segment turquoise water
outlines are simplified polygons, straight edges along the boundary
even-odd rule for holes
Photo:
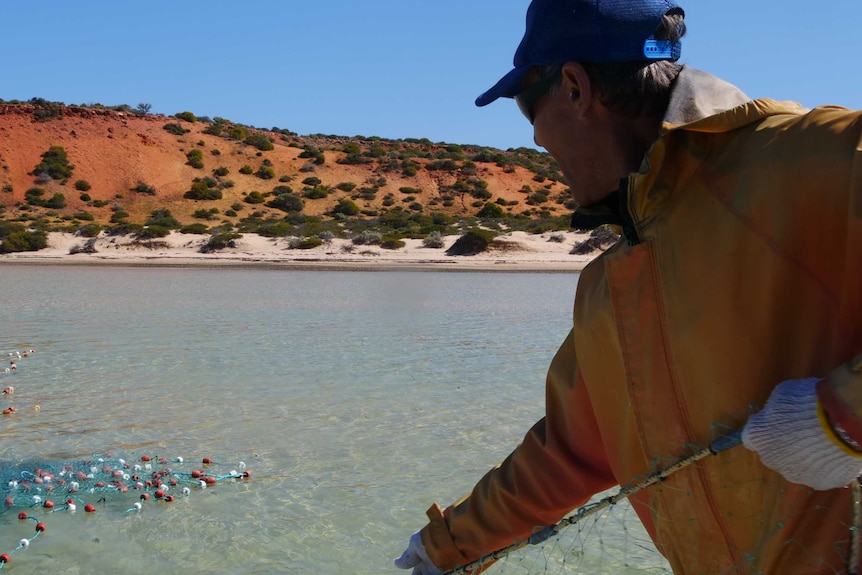
[[[147,505],[138,513],[124,513],[136,496],[112,494],[97,513],[54,513],[44,518],[48,529],[3,570],[12,573],[158,572],[363,574],[393,572],[392,558],[400,554],[411,532],[424,523],[424,511],[434,500],[447,503],[463,494],[491,466],[501,461],[543,411],[544,370],[569,327],[577,274],[370,272],[38,266],[0,265],[0,351],[35,348],[12,375],[0,375],[1,385],[15,385],[15,395],[1,400],[19,411],[0,420],[0,462],[7,470],[22,461],[64,462],[110,451],[136,457],[144,453],[197,461],[207,456],[228,467],[246,462],[252,481],[223,483],[168,504]],[[0,553],[9,552],[34,531],[32,522],[19,522],[16,511],[0,514]]]

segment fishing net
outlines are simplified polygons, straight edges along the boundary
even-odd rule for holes
[[[251,475],[245,462],[221,463],[208,456],[198,459],[193,463],[180,456],[167,456],[151,453],[129,454],[107,452],[67,461],[30,459],[0,464],[0,497],[4,501],[0,515],[17,516],[19,541],[9,540],[5,528],[0,543],[0,570],[12,563],[14,557],[36,543],[40,535],[50,529],[52,516],[57,513],[70,514],[140,514],[155,506],[169,505],[181,498],[189,498],[201,491],[214,488],[219,484],[249,480]],[[1,357],[8,358],[9,366],[0,371],[4,377],[18,373],[20,362],[34,355],[34,350],[4,352]],[[17,410],[12,404],[17,396],[13,385],[6,385],[2,396],[7,404],[2,412],[4,416],[18,417]]]
[[[686,457],[657,466],[657,471],[630,484],[601,494],[554,525],[534,531],[531,536],[489,554],[476,561],[444,573],[454,575],[483,572],[493,575],[576,574],[612,574],[617,575],[670,574],[674,571],[652,541],[627,498],[650,488],[677,489],[668,479],[678,473],[696,473],[703,460],[739,448],[741,431],[720,436],[710,446],[700,449],[692,448],[692,453]],[[816,552],[806,548],[784,532],[785,527],[795,524],[807,524],[816,529],[830,518],[832,505],[823,505],[823,494],[801,485],[788,487],[784,494],[810,499],[810,505],[785,509],[763,500],[762,508],[746,510],[753,517],[761,517],[764,537],[778,542],[779,553],[787,553],[799,558],[799,569],[793,573],[859,574],[859,551],[862,534],[862,489],[857,479],[834,500],[845,506],[842,516],[847,518],[842,534]],[[723,572],[713,566],[704,566],[704,573],[757,574],[760,549],[736,549],[737,563]],[[692,517],[689,523],[677,519],[681,541],[674,542],[678,548],[690,547],[691,556],[702,557],[705,565],[709,565],[711,553],[694,535],[686,536],[686,524],[695,532],[697,519]],[[748,487],[742,482],[732,480],[736,476],[731,459],[721,468],[728,480],[723,489],[743,491]],[[680,498],[697,498],[696,493],[681,489],[674,494]],[[728,512],[726,522],[733,526],[733,516]],[[661,520],[661,513],[657,509],[653,515]],[[718,541],[708,545],[721,546],[724,542]]]

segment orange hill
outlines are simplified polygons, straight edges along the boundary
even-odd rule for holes
[[[399,210],[409,213],[444,213],[454,217],[475,216],[486,203],[501,208],[504,217],[520,215],[533,219],[565,217],[572,212],[568,190],[549,155],[528,149],[502,151],[484,147],[435,143],[425,140],[385,140],[378,138],[323,136],[300,136],[281,129],[259,130],[220,119],[195,118],[189,111],[173,117],[140,113],[125,106],[118,109],[78,107],[42,101],[34,103],[0,104],[0,220],[45,221],[50,228],[72,231],[82,224],[144,223],[153,211],[167,209],[184,225],[206,220],[207,225],[238,224],[250,215],[269,220],[287,217],[287,211],[265,205],[287,190],[302,198],[301,215],[331,218],[333,206],[348,198],[361,212],[350,217],[371,219]],[[73,167],[70,177],[55,179],[34,171],[47,151],[59,145]],[[42,189],[42,201],[62,194],[63,201],[47,206],[33,201],[33,188]],[[196,181],[198,189],[222,199],[188,199]]]

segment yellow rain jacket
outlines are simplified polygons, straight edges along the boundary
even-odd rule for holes
[[[479,481],[472,493],[444,510],[432,505],[421,537],[432,561],[444,570],[465,564],[557,521],[605,488],[633,483],[711,443],[713,439],[739,427],[764,404],[774,386],[787,379],[824,377],[835,417],[853,429],[862,415],[862,360],[853,357],[862,351],[862,113],[832,106],[807,110],[796,104],[765,99],[751,101],[730,84],[686,66],[676,82],[661,135],[648,152],[638,173],[627,178],[615,198],[624,236],[617,245],[589,264],[580,276],[574,308],[574,327],[550,365],[546,389],[546,414],[505,461]],[[690,466],[634,496],[633,505],[657,546],[678,574],[793,574],[846,573],[851,521],[851,489],[819,491],[791,483],[762,465],[756,453],[739,446]]]

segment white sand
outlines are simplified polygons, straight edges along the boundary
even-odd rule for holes
[[[237,247],[206,254],[198,252],[209,236],[173,233],[167,237],[148,241],[136,241],[129,237],[99,237],[94,243],[95,253],[69,254],[75,248],[82,248],[89,239],[67,233],[51,232],[48,238],[48,247],[37,252],[19,252],[0,255],[0,263],[78,264],[85,265],[113,264],[124,265],[195,266],[237,266],[244,265],[331,269],[427,269],[525,271],[579,271],[600,252],[585,256],[569,254],[575,244],[589,238],[588,234],[569,232],[557,232],[538,235],[516,232],[499,235],[495,242],[501,246],[481,254],[470,256],[450,256],[445,253],[458,236],[447,236],[445,246],[439,249],[423,247],[421,240],[405,240],[406,247],[396,250],[383,249],[378,246],[354,245],[348,240],[337,239],[312,249],[289,249],[287,238],[267,238],[253,234],[244,234],[236,243]],[[563,242],[549,241],[552,236],[565,238]]]

